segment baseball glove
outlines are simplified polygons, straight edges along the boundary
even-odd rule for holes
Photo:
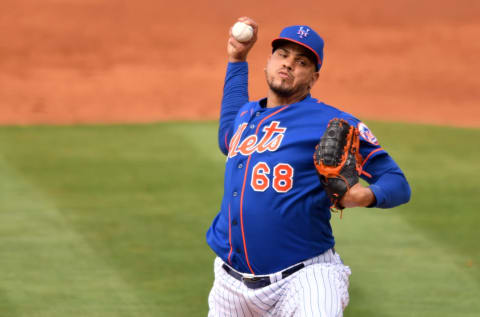
[[[334,118],[329,123],[325,132],[317,146],[314,155],[314,163],[322,185],[326,191],[331,200],[333,210],[337,209],[342,210],[344,207],[340,205],[340,201],[348,190],[359,181],[359,174],[361,174],[361,163],[362,159],[359,153],[359,134],[358,129],[348,123],[346,120]]]

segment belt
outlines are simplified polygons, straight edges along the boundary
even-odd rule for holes
[[[258,276],[247,274],[242,274],[236,271],[225,263],[221,266],[229,275],[242,282],[246,286],[251,289],[256,289],[260,288],[265,287],[271,284],[270,276],[261,275],[263,276]],[[296,265],[285,270],[281,272],[281,279],[283,279],[305,267],[305,263],[300,263]]]

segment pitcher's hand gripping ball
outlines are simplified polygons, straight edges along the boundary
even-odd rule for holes
[[[358,130],[343,119],[334,118],[329,123],[325,132],[316,148],[314,155],[314,163],[320,178],[321,183],[331,200],[333,208],[342,210],[344,208],[339,202],[348,190],[359,181],[359,175],[361,172],[361,163],[362,159],[359,153],[359,134]]]
[[[237,22],[233,25],[231,33],[234,38],[240,42],[244,43],[249,41],[253,38],[254,32],[253,28],[249,25],[245,23],[241,22]]]

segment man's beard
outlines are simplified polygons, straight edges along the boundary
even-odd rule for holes
[[[269,81],[267,81],[268,84],[270,89],[277,95],[284,98],[292,96],[296,91],[293,87],[288,88],[286,87],[282,87],[282,84],[278,85],[274,85],[273,80]]]

